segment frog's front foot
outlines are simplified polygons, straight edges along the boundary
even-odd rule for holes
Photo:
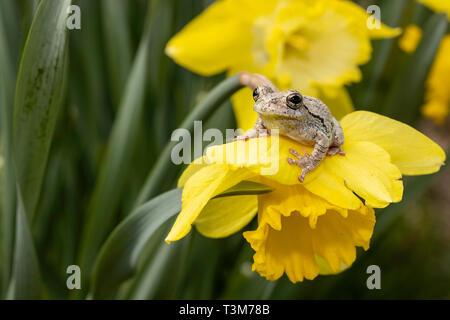
[[[236,136],[238,137],[234,138],[234,141],[246,141],[250,139],[250,136],[246,135],[242,135],[240,136]]]
[[[250,131],[242,135],[238,136],[233,140],[235,141],[248,141],[249,139],[257,137],[257,132],[253,130]]]
[[[326,155],[329,156],[333,156],[337,154],[344,156],[346,154],[340,147],[334,146],[329,148]]]
[[[235,138],[234,141],[246,141],[253,138],[263,137],[267,137],[270,136],[270,131],[268,130],[250,130],[250,131],[246,133]]]
[[[302,169],[301,175],[298,178],[299,181],[303,183],[306,175],[309,172],[314,169],[314,165],[312,161],[311,160],[310,156],[304,148],[303,150],[304,156],[300,155],[296,150],[290,149],[289,152],[297,158],[300,160],[295,160],[289,157],[288,156],[287,160],[290,165],[295,165],[301,167]]]

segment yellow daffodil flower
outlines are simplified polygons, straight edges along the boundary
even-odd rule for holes
[[[244,236],[255,251],[253,269],[269,280],[276,280],[285,273],[292,282],[315,278],[319,274],[337,273],[351,265],[356,258],[356,246],[368,250],[375,222],[374,208],[382,208],[392,203],[401,201],[403,190],[402,175],[421,175],[438,171],[445,159],[445,153],[438,145],[416,130],[400,122],[370,112],[358,111],[346,115],[341,121],[346,141],[341,147],[347,155],[326,157],[317,168],[307,174],[303,184],[297,179],[302,169],[288,164],[289,149],[312,151],[311,147],[302,145],[286,137],[267,137],[233,142],[208,148],[205,155],[188,166],[179,180],[179,187],[183,187],[182,200],[182,209],[166,239],[167,242],[179,240],[188,234],[192,224],[205,236],[214,238],[225,237],[238,231],[250,222],[258,211],[258,226],[256,230],[244,232]],[[260,195],[244,195],[214,198],[219,194],[244,180],[258,182],[273,187],[273,192]]]
[[[426,102],[422,109],[422,113],[427,117],[434,120],[438,124],[443,124],[445,121],[449,113],[450,101],[450,92],[449,88],[450,74],[450,35],[446,35],[442,40],[426,83]]]
[[[399,47],[404,51],[407,53],[413,53],[416,49],[422,37],[422,32],[421,28],[416,25],[412,24],[405,28],[403,35],[399,41]]]
[[[417,0],[421,3],[425,5],[431,9],[439,13],[446,13],[448,18],[450,18],[450,1],[446,0]]]
[[[165,52],[180,65],[199,74],[208,76],[224,72],[232,74],[245,70],[266,75],[278,87],[283,90],[295,88],[308,95],[317,97],[329,105],[334,116],[338,119],[353,110],[350,98],[343,85],[361,80],[359,66],[369,61],[371,54],[371,39],[397,36],[400,31],[381,24],[379,28],[369,28],[367,22],[369,16],[363,9],[350,1],[338,0],[270,0],[266,1],[248,0],[218,0],[186,26],[168,42]],[[248,89],[244,89],[233,96],[233,104],[239,127],[246,131],[255,123],[256,115],[251,109],[251,94]]]

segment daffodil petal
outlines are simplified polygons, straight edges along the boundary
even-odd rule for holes
[[[310,174],[314,173],[315,177],[312,181],[309,182],[305,179],[304,185],[307,190],[325,199],[336,206],[355,210],[361,207],[362,204],[358,197],[346,186],[342,177],[326,172],[328,171],[320,166],[310,173]]]
[[[246,168],[251,171],[256,175],[266,176],[282,184],[298,184],[297,176],[302,169],[291,167],[288,173],[286,170],[280,170],[280,164],[287,168],[287,160],[280,161],[280,156],[283,152],[279,148],[287,149],[289,145],[280,142],[287,139],[283,137],[271,137],[267,138],[257,138],[246,141],[238,140],[222,145],[213,146],[207,149],[206,156],[208,163],[215,164],[226,164],[235,169],[242,168]]]
[[[369,141],[374,143],[381,147],[389,153],[391,157],[391,162],[400,169],[401,173],[407,175],[417,175],[434,173],[438,171],[443,164],[446,158],[445,153],[436,143],[415,129],[405,124],[381,115],[365,111],[356,111],[344,117],[341,122],[344,132],[346,142],[355,141]]]
[[[393,202],[398,202],[401,200],[403,189],[399,189],[395,182],[401,178],[401,173],[396,166],[391,163],[389,154],[383,149],[375,144],[370,142],[349,142],[344,144],[343,148],[346,152],[346,156],[334,156],[324,162],[324,169],[341,177],[345,182],[346,186],[366,200],[366,204],[373,207],[384,207]]]
[[[412,25],[408,25],[399,41],[399,47],[404,51],[408,53],[413,53],[416,49],[422,38],[422,30],[417,25],[411,24]]]
[[[401,182],[397,182],[401,175],[399,170],[391,164],[389,154],[375,144],[364,142],[355,143],[348,142],[342,146],[347,156],[340,156],[326,157],[317,168],[307,174],[303,186],[311,192],[325,199],[334,205],[344,208],[356,210],[361,207],[361,201],[354,195],[353,191],[367,200],[367,204],[377,207],[383,207],[392,202],[400,201],[403,189]],[[282,185],[299,185],[298,178],[302,168],[288,164],[287,158],[292,157],[289,149],[294,149],[301,153],[303,148],[310,154],[312,149],[310,146],[304,146],[290,139],[281,136],[277,137],[251,139],[247,141],[236,141],[225,145],[215,146],[207,150],[206,157],[212,163],[221,164],[225,163],[236,169],[245,167],[256,175],[260,175]],[[262,171],[266,169],[267,175]]]
[[[448,18],[450,19],[450,3],[449,1],[441,0],[417,0],[431,9],[435,11],[440,13],[442,12],[446,13]]]
[[[182,209],[170,231],[166,238],[166,242],[176,241],[185,236],[190,230],[192,224],[207,204],[210,199],[245,179],[251,178],[253,174],[247,170],[230,170],[227,166],[219,165],[211,165],[201,169],[191,176],[189,180],[185,183],[182,195]]]
[[[202,211],[195,221],[194,225],[200,233],[207,237],[214,238],[219,238],[226,237],[238,231],[248,224],[253,218],[256,215],[258,204],[257,196],[248,196],[237,196],[212,199]]]
[[[201,169],[208,165],[205,162],[203,157],[202,157],[195,160],[191,163],[188,166],[183,172],[180,177],[177,184],[178,188],[183,187],[189,178]]]
[[[360,23],[360,28],[368,31],[368,33],[372,39],[376,39],[389,38],[395,37],[401,34],[402,30],[399,28],[392,28],[381,22],[377,25],[375,25],[375,22],[373,27],[369,27],[368,20],[370,16],[367,11],[358,5],[349,1],[338,1],[337,6],[345,7],[348,15],[351,16]],[[376,19],[373,15],[371,18]],[[378,21],[374,20],[373,22]]]
[[[237,1],[223,0],[215,2],[211,5],[202,13],[191,21],[177,34],[169,41],[166,47],[166,54],[182,66],[202,75],[208,76],[216,74],[224,71],[243,60],[251,60],[252,29],[251,22],[254,10],[241,11],[242,7]],[[252,5],[249,3],[244,6],[248,7]]]
[[[320,256],[316,254],[314,255],[315,259],[315,260],[319,268],[319,274],[322,275],[330,275],[339,273],[346,270],[348,267],[346,264],[341,261],[341,263],[340,270],[336,272],[332,270],[328,263],[327,263],[325,259]]]
[[[381,28],[376,28],[370,29],[369,34],[371,38],[376,40],[377,39],[391,38],[399,36],[402,32],[402,28],[392,28],[382,23],[381,22],[380,27]]]

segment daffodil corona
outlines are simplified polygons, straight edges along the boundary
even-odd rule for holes
[[[179,180],[179,187],[183,187],[182,209],[166,239],[167,242],[179,240],[188,234],[193,224],[205,236],[215,238],[225,237],[239,231],[258,214],[258,226],[256,230],[244,232],[244,236],[255,251],[253,269],[269,280],[276,280],[285,273],[292,282],[313,279],[319,274],[337,273],[351,265],[356,258],[356,246],[368,250],[375,222],[374,208],[381,208],[402,200],[403,188],[402,175],[417,175],[437,172],[445,160],[445,154],[441,148],[423,134],[400,122],[370,112],[358,111],[347,115],[340,121],[345,137],[345,143],[341,146],[346,156],[326,157],[300,184],[297,178],[301,173],[301,168],[289,165],[290,149],[311,152],[312,148],[285,137],[260,137],[245,141],[241,140],[208,148],[205,156],[194,161],[184,172]],[[261,195],[244,195],[214,198],[219,194],[245,180],[265,184],[273,188],[272,192]]]

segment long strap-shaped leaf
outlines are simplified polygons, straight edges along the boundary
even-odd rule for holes
[[[40,278],[37,258],[29,226],[29,222],[33,216],[39,196],[58,111],[62,100],[64,86],[67,40],[66,26],[67,10],[71,0],[42,0],[34,18],[23,53],[17,82],[13,126],[13,152],[15,163],[18,194],[18,207],[16,217],[14,257],[12,271],[12,277],[8,291],[8,299],[34,299],[40,297]]]
[[[156,230],[165,222],[181,210],[181,199],[182,189],[176,189],[167,192],[153,199],[139,207],[116,228],[105,243],[100,253],[94,269],[91,284],[91,290],[92,298],[105,298],[106,293],[115,288],[125,280],[132,276],[135,270],[141,252],[147,241]]]
[[[0,77],[0,113],[1,135],[1,146],[3,159],[2,178],[2,184],[0,216],[0,223],[1,229],[0,233],[1,271],[2,278],[1,288],[2,294],[6,291],[10,275],[14,237],[16,195],[15,190],[15,176],[12,153],[12,126],[14,98],[14,85],[16,81],[15,76],[16,71],[12,50],[8,36],[12,34],[17,36],[15,28],[9,29],[8,22],[12,24],[11,18],[14,18],[12,5],[12,1],[0,1],[0,64],[1,68]]]
[[[14,142],[14,154],[18,185],[21,191],[27,216],[32,218],[38,200],[47,160],[49,150],[59,108],[62,101],[64,81],[64,70],[66,59],[66,51],[67,31],[66,27],[67,9],[71,2],[70,0],[42,0],[35,16],[23,53],[16,89],[13,136]]]
[[[145,245],[149,239],[161,225],[181,210],[181,200],[182,188],[169,191],[147,202],[139,207],[122,222],[112,233],[103,246],[96,262],[91,283],[91,298],[106,298],[105,293],[110,292],[127,279],[133,275],[137,267],[138,260]],[[272,188],[262,184],[247,181],[243,181],[224,192],[217,197],[244,195],[256,195],[271,192]]]
[[[112,91],[114,106],[119,105],[121,95],[126,85],[127,77],[131,68],[132,56],[132,49],[130,36],[129,23],[127,15],[127,9],[132,4],[128,1],[115,1],[113,6],[109,0],[102,0],[100,4],[102,13],[103,32],[105,39],[105,45],[108,50],[108,61],[110,84]]]
[[[386,99],[385,114],[398,120],[411,123],[416,119],[419,112],[420,100],[420,95],[428,74],[437,52],[442,38],[446,34],[448,22],[445,14],[431,16],[424,29],[422,40],[414,54],[409,61],[404,70],[396,79],[394,83],[391,87],[390,93]]]
[[[79,265],[87,277],[91,274],[93,264],[101,246],[108,234],[112,230],[119,203],[121,191],[124,186],[124,167],[131,165],[130,160],[133,149],[131,141],[135,140],[138,133],[138,123],[142,113],[148,81],[149,65],[149,52],[151,44],[150,30],[152,14],[149,7],[147,19],[147,25],[125,87],[118,114],[113,126],[105,157],[100,170],[88,209],[88,219],[82,231],[82,241],[79,254]]]
[[[19,195],[15,226],[15,245],[14,250],[12,275],[7,294],[7,299],[36,299],[40,298],[41,292],[41,281],[38,261],[31,233],[22,201]]]

